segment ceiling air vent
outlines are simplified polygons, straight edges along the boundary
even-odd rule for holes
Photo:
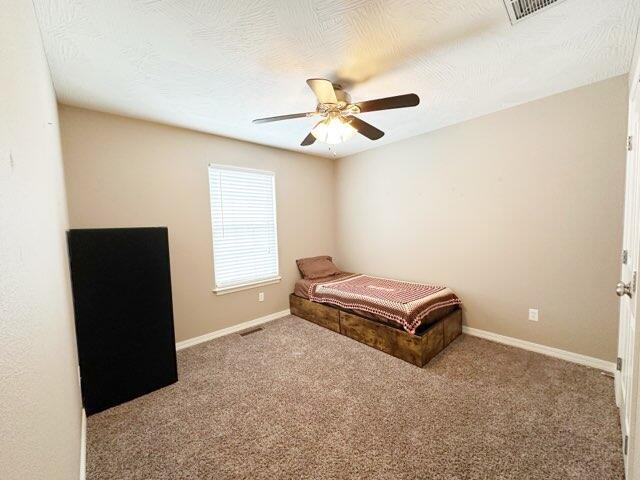
[[[534,14],[547,9],[556,4],[563,2],[565,0],[503,0],[508,13],[511,23],[515,25],[517,23]]]

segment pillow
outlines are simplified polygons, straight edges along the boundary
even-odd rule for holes
[[[303,278],[314,279],[335,275],[341,273],[341,272],[332,261],[332,257],[328,256],[319,256],[315,257],[310,257],[296,260],[297,265]]]

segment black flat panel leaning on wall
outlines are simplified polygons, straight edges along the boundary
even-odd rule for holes
[[[73,229],[68,232],[68,242],[83,401],[87,414],[93,414],[168,385],[177,381],[176,353],[173,320],[167,228],[119,228],[115,229]]]

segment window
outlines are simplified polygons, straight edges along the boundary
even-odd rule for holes
[[[222,293],[243,289],[253,285],[279,281],[275,193],[275,178],[272,172],[217,165],[209,165],[209,179],[212,225],[214,274],[215,292]]]

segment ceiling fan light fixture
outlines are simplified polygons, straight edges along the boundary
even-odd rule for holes
[[[321,121],[312,129],[311,134],[319,141],[330,144],[338,144],[346,141],[353,137],[358,132],[350,123],[350,122],[339,115],[331,115]]]
[[[351,103],[351,97],[342,87],[326,79],[314,78],[306,80],[316,97],[317,103],[315,111],[254,119],[253,123],[259,124],[306,117],[319,116],[324,117],[301,142],[299,146],[306,147],[314,144],[316,140],[330,144],[337,144],[347,141],[357,133],[371,140],[378,140],[384,136],[383,131],[361,119],[357,115],[362,113],[418,106],[420,102],[419,96],[413,93],[381,98],[355,103]],[[522,0],[508,0],[513,2]]]

